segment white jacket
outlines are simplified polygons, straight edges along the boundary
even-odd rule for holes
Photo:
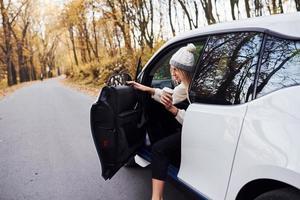
[[[187,87],[183,84],[182,83],[178,85],[173,89],[173,93],[172,97],[173,101],[173,105],[180,102],[184,101],[187,98],[190,103],[187,92]],[[178,109],[178,112],[176,116],[175,117],[177,121],[181,124],[183,124],[184,114],[185,116],[185,110],[183,109]],[[152,94],[152,97],[155,101],[160,102],[160,100],[163,90],[158,88],[155,88],[155,92],[153,96]]]

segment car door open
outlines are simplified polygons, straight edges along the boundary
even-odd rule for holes
[[[144,143],[145,133],[143,126],[144,123],[141,121],[142,109],[138,101],[138,92],[130,86],[118,86],[114,87],[106,86],[102,90],[97,102],[92,105],[90,115],[91,129],[94,141],[101,164],[102,170],[102,177],[106,180],[112,178],[113,176],[128,160],[137,150]]]

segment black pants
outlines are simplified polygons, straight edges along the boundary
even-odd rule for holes
[[[167,176],[168,167],[171,161],[175,166],[176,164],[179,168],[180,163],[181,149],[181,130],[177,130],[179,131],[158,141],[152,146],[152,178],[165,181],[164,180],[168,177]]]

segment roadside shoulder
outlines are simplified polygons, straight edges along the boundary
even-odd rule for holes
[[[60,82],[67,87],[71,88],[88,95],[93,97],[97,97],[99,94],[101,90],[101,88],[97,88],[93,86],[84,85],[79,83],[77,83],[67,78],[62,78],[64,79],[60,79]]]

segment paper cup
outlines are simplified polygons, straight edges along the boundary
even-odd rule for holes
[[[173,90],[167,87],[164,87],[163,90],[163,92],[170,94],[172,97],[173,93]]]

